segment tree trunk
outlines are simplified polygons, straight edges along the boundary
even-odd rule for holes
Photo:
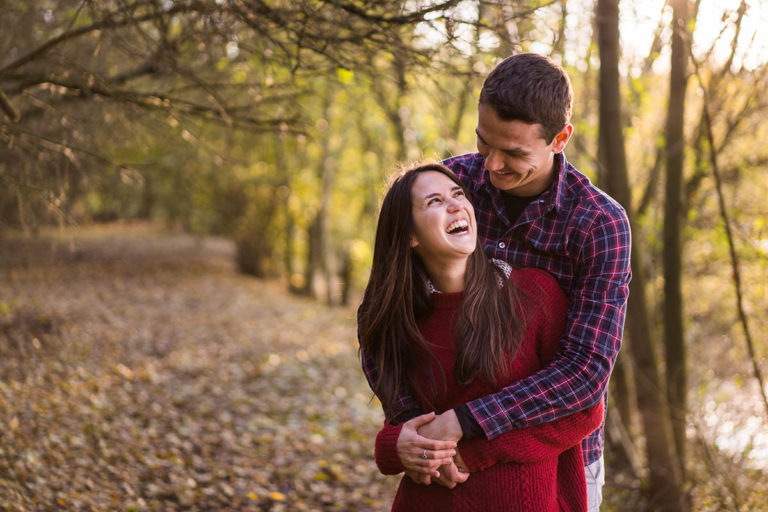
[[[334,164],[331,154],[331,148],[330,135],[326,129],[318,135],[322,137],[321,144],[321,153],[317,167],[317,172],[321,185],[320,206],[313,222],[309,229],[309,247],[307,277],[306,283],[309,295],[316,299],[320,298],[321,292],[325,290],[325,299],[330,306],[333,302],[331,271],[329,267],[328,233],[329,229],[328,219],[334,174]],[[333,84],[329,84],[324,100],[323,113],[323,119],[330,119],[333,90]]]
[[[645,278],[639,255],[645,244],[637,240],[640,231],[635,228],[634,216],[631,209],[631,194],[628,177],[621,118],[619,68],[618,0],[598,0],[596,14],[600,60],[599,155],[603,167],[604,187],[625,207],[633,228],[633,248],[631,256],[633,275],[628,303],[628,313],[627,324],[630,341],[629,346],[637,366],[634,372],[637,390],[642,390],[637,397],[646,439],[646,449],[650,478],[649,491],[651,510],[677,512],[685,510],[682,487],[675,455],[674,444],[671,440],[669,416],[650,332],[650,324],[645,292]]]
[[[682,477],[685,479],[685,460],[687,395],[687,360],[684,337],[682,287],[682,254],[683,204],[684,113],[688,66],[687,26],[688,22],[687,6],[688,0],[673,0],[672,40],[670,82],[666,129],[666,187],[663,238],[664,300],[664,340],[667,374],[667,396],[672,415],[673,433]]]
[[[612,373],[610,383],[610,398],[611,408],[616,410],[617,419],[610,421],[621,428],[606,428],[606,442],[610,450],[615,452],[613,459],[621,468],[632,468],[633,474],[638,474],[635,451],[635,447],[632,443],[632,439],[636,438],[634,431],[635,420],[637,412],[634,388],[631,384],[631,353],[627,351],[619,354]]]

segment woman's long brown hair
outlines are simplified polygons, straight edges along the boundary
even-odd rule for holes
[[[406,170],[395,178],[383,200],[377,227],[371,273],[358,314],[358,332],[362,351],[375,362],[374,391],[381,401],[388,418],[397,414],[396,399],[401,393],[410,392],[431,403],[436,389],[432,375],[426,375],[432,386],[431,393],[418,388],[416,376],[432,353],[419,331],[419,322],[430,313],[432,305],[427,283],[428,277],[419,256],[409,247],[413,227],[411,190],[415,180],[422,172],[435,171],[444,174],[464,189],[463,185],[453,172],[443,165],[430,163]],[[459,384],[465,386],[478,377],[491,382],[504,373],[519,347],[522,330],[517,304],[517,290],[500,269],[488,261],[479,243],[468,262],[462,309],[457,327],[457,357],[454,368],[454,376]]]

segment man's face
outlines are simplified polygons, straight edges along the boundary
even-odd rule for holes
[[[544,140],[541,135],[542,126],[538,124],[530,124],[518,120],[506,121],[499,118],[493,107],[480,103],[478,113],[478,122],[476,130],[478,151],[486,158],[484,165],[489,174],[491,183],[500,190],[521,197],[538,195],[550,185],[554,177],[554,155],[564,149],[572,132],[572,125],[567,125],[550,141]]]

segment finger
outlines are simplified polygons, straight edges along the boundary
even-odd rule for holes
[[[451,449],[437,450],[426,449],[426,453],[427,459],[431,459],[442,460],[450,459],[456,455],[455,449]],[[420,456],[424,454],[423,450],[420,455]]]
[[[433,420],[435,416],[435,412],[429,412],[431,413],[424,414],[413,418],[406,422],[415,428],[417,428],[422,425],[428,423]]]
[[[425,449],[435,451],[451,450],[455,450],[457,443],[453,441],[435,440],[419,435],[413,440],[414,446],[415,446],[421,449]]]
[[[419,453],[418,449],[411,452],[411,457],[415,456],[418,459],[426,461],[436,461],[440,462],[440,465],[453,462],[453,458],[456,454],[455,449],[441,450],[436,450],[422,449]]]
[[[437,467],[433,468],[423,467],[412,467],[411,470],[415,475],[419,475],[420,478],[436,478],[440,476],[440,472],[438,471]]]
[[[452,461],[451,463],[441,467],[440,470],[446,479],[451,481],[455,483],[462,483],[466,481],[469,477],[469,473],[459,471],[456,465]]]
[[[445,463],[441,460],[425,460],[418,458],[420,459],[413,459],[409,461],[409,465],[420,472],[431,473]]]
[[[444,475],[441,476],[434,481],[440,485],[441,485],[450,489],[453,489],[456,485],[456,483],[448,478]]]

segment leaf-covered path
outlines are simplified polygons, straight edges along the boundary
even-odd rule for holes
[[[353,309],[330,309],[286,294],[280,285],[238,275],[232,264],[232,247],[225,241],[164,234],[146,224],[82,229],[33,240],[6,238],[0,242],[0,508],[12,510],[388,510],[395,482],[379,476],[372,460],[373,438],[381,420],[379,405],[373,401],[358,365]]]

